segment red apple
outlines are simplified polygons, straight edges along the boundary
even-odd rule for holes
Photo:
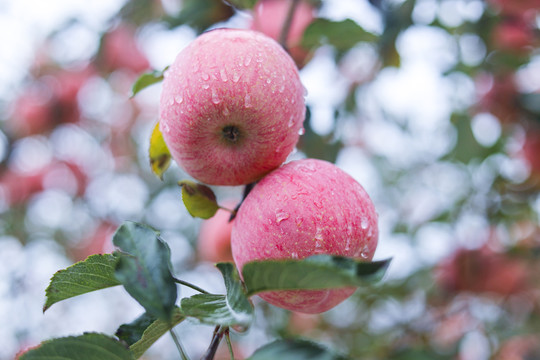
[[[239,271],[248,261],[272,259],[300,259],[317,254],[328,254],[346,256],[368,261],[372,258],[378,242],[377,214],[370,198],[362,186],[350,176],[331,163],[322,160],[306,159],[288,163],[267,175],[256,185],[243,202],[234,221],[231,240],[233,256]],[[265,292],[259,295],[270,303],[283,308],[304,313],[318,313],[326,311],[343,301],[355,291],[351,288]]]
[[[531,173],[534,177],[540,177],[540,129],[529,129],[526,134],[524,143],[522,149],[521,154],[524,160],[528,163],[530,167]]]
[[[470,250],[468,249],[459,249],[449,258],[442,263],[437,269],[436,276],[437,281],[443,289],[449,292],[463,292],[494,294],[505,296],[521,292],[526,288],[528,280],[528,270],[524,263],[516,259],[513,259],[502,253],[497,253],[485,246],[479,249]]]
[[[127,70],[137,74],[149,69],[150,65],[148,59],[140,49],[136,41],[135,34],[135,29],[125,24],[123,24],[104,35],[102,47],[104,67],[109,71],[119,70]]]
[[[78,242],[78,244],[69,250],[71,256],[74,261],[80,261],[85,259],[89,256],[95,254],[100,254],[111,253],[114,249],[112,242],[112,238],[118,226],[106,221],[102,221],[90,235]]]
[[[202,260],[213,262],[222,262],[233,261],[231,249],[231,240],[232,222],[230,221],[231,213],[220,208],[213,217],[203,222],[200,229],[197,245],[198,253]],[[223,206],[228,209],[234,209],[238,203],[238,201],[224,201]]]
[[[273,38],[274,40],[279,41],[292,1],[290,0],[261,0],[256,3],[253,13],[253,20],[250,27],[253,30],[259,31]],[[299,68],[301,68],[305,65],[307,57],[309,53],[307,49],[300,46],[304,31],[314,18],[314,9],[311,5],[304,1],[300,1],[295,9],[288,34],[286,38],[286,45],[289,52]]]
[[[536,36],[533,29],[522,19],[512,19],[514,20],[503,21],[494,27],[492,34],[494,46],[498,49],[521,54],[525,54],[533,49],[534,43],[535,45]]]
[[[540,337],[537,333],[512,337],[503,343],[495,355],[494,360],[518,360],[537,359],[540,355]]]
[[[38,134],[49,130],[54,127],[54,99],[48,87],[36,82],[34,85],[28,88],[17,98],[13,104],[12,115],[8,120],[7,125],[8,131],[16,137],[21,137]]]
[[[288,54],[272,39],[258,32],[248,30],[218,29],[204,33],[182,51],[165,74],[160,102],[160,129],[174,159],[194,178],[207,184],[220,185],[239,185],[254,182],[282,164],[297,143],[305,115],[304,91],[296,66]]]

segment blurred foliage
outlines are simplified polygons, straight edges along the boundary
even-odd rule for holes
[[[312,55],[301,75],[326,78],[326,96],[307,95],[308,114],[295,156],[325,159],[354,170],[354,176],[368,181],[381,221],[379,245],[383,255],[395,257],[387,279],[379,284],[362,286],[348,302],[325,314],[305,318],[259,302],[257,329],[268,337],[306,338],[327,343],[353,359],[537,359],[540,341],[540,295],[538,282],[540,237],[540,132],[539,27],[540,5],[537,0],[353,0],[344,5],[370,10],[381,29],[361,22],[351,10],[350,18],[335,17],[329,8],[340,4],[322,0],[313,5],[316,18],[305,31],[302,43]],[[177,1],[135,0],[126,2],[100,29],[79,19],[60,25],[37,49],[24,81],[0,103],[2,154],[0,170],[0,245],[15,239],[25,250],[45,239],[53,240],[71,263],[112,249],[113,229],[127,219],[141,221],[173,234],[189,245],[186,256],[170,264],[176,272],[197,272],[199,263],[194,253],[198,225],[184,208],[177,182],[188,177],[174,165],[158,180],[149,165],[148,145],[157,116],[157,100],[148,85],[160,82],[163,66],[149,61],[152,40],[186,27],[195,35],[215,26],[248,26],[255,0],[191,0]],[[95,33],[98,45],[92,53],[73,60],[59,50],[58,41],[82,24]],[[437,69],[437,94],[450,101],[434,104],[431,96],[407,105],[410,94],[427,85],[421,78],[410,79],[404,90],[401,77],[417,58],[424,74]],[[136,320],[129,339],[145,350],[171,327],[152,317],[154,331],[143,335]],[[22,348],[50,336],[25,318],[9,343],[18,342]],[[11,293],[35,283],[18,272],[5,271],[6,290],[0,297],[9,306],[20,300]],[[249,334],[233,336],[234,346],[251,348]],[[215,188],[218,202],[239,189]],[[406,40],[417,30],[439,36]],[[426,110],[449,108],[442,120]],[[0,356],[18,351],[6,347]],[[167,312],[178,315],[168,302]],[[440,47],[422,47],[435,41]]]

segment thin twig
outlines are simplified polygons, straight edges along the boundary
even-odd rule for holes
[[[191,288],[195,290],[204,294],[208,294],[210,293],[201,288],[188,282],[175,278],[173,278],[175,282],[180,284]]]
[[[173,330],[172,329],[168,332],[170,333],[177,348],[181,356],[182,360],[189,360],[189,358],[184,351],[182,346],[179,340]]]
[[[252,182],[254,183],[250,183],[245,186],[242,199],[238,205],[235,208],[229,219],[229,222],[233,221],[240,207],[245,199],[254,187],[256,184],[256,182]]]
[[[287,43],[287,39],[290,29],[296,8],[299,3],[299,0],[292,0],[288,11],[287,16],[283,24],[283,26],[278,41],[287,52],[288,50]]]
[[[215,327],[211,343],[206,353],[201,359],[202,360],[213,360],[217,351],[220,342],[224,334],[224,329],[222,329],[219,325]]]
[[[228,327],[225,332],[225,337],[229,352],[230,356],[230,360],[234,360],[234,354],[231,341],[230,338],[229,331]]]

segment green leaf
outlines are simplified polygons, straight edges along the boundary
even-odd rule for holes
[[[177,182],[182,188],[182,199],[188,211],[193,217],[197,217],[205,219],[208,219],[215,215],[219,207],[217,203],[215,195],[211,188],[205,185],[190,181],[185,180]]]
[[[284,290],[310,290],[357,286],[363,285],[367,279],[373,281],[382,278],[391,260],[364,262],[345,257],[326,255],[316,255],[300,260],[278,260],[256,261],[245,264],[242,270],[245,285],[249,296],[265,291]]]
[[[170,165],[171,159],[171,155],[169,150],[165,142],[162,134],[159,128],[159,121],[154,127],[151,136],[150,141],[149,152],[149,156],[151,168],[153,173],[161,179],[163,179],[163,173],[167,170]]]
[[[326,19],[320,18],[313,21],[305,30],[302,38],[301,45],[306,48],[316,48],[324,44],[331,45],[340,51],[345,51],[350,49],[360,42],[373,42],[378,39],[375,35],[366,31],[354,21],[350,19],[346,19],[342,21],[333,21]]]
[[[298,340],[277,340],[260,348],[250,357],[246,360],[273,360],[277,359],[282,360],[347,360],[347,358],[327,349],[319,344],[304,340]]]
[[[252,9],[258,0],[225,0],[225,1],[233,6],[238,9]]]
[[[210,0],[182,0],[182,9],[177,15],[164,17],[164,21],[172,28],[182,25],[188,25],[199,33],[217,23],[228,19],[235,14],[231,6],[228,5],[222,1]]]
[[[67,337],[55,339],[43,342],[40,346],[27,352],[18,359],[23,360],[101,360],[105,359],[124,360],[130,360],[134,359],[132,353],[121,343],[115,339],[105,335],[96,333],[88,333],[75,337]]]
[[[150,315],[164,319],[171,319],[177,296],[177,288],[171,272],[170,251],[168,246],[160,237],[158,232],[148,226],[132,222],[125,222],[118,229],[114,235],[113,244],[121,249],[115,273],[116,278],[122,283],[128,293],[141,304]]]
[[[46,290],[46,301],[43,309],[44,313],[49,307],[58,302],[69,298],[90,292],[118,285],[120,285],[114,274],[115,267],[118,260],[113,254],[105,254],[103,255],[92,255],[83,261],[77,263],[55,273],[51,279],[50,283]]]
[[[130,345],[130,349],[135,359],[140,358],[158,339],[184,320],[185,317],[177,306],[173,312],[171,322],[158,319],[147,313],[144,314],[131,323],[120,326],[116,334],[120,339],[125,341]]]
[[[141,339],[143,335],[145,330],[153,323],[158,319],[146,312],[130,323],[121,325],[117,330],[115,334],[119,339],[125,342],[130,346],[137,342]]]
[[[164,73],[168,67],[167,67],[162,71],[155,71],[148,73],[142,74],[135,82],[132,87],[132,92],[131,97],[133,97],[139,92],[145,88],[151,85],[158,83],[162,81],[164,77]]]
[[[241,327],[246,328],[250,326],[253,320],[253,307],[245,293],[238,273],[233,263],[220,263],[216,265],[222,273],[227,291],[227,295],[205,294],[198,294],[191,297],[182,299],[181,305],[183,313],[187,316],[196,318],[202,322],[213,325],[230,326],[237,325]]]

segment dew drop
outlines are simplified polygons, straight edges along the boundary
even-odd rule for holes
[[[276,223],[279,224],[283,221],[288,219],[291,216],[288,213],[281,210],[276,213]]]
[[[220,75],[221,79],[223,82],[227,82],[228,80],[227,74],[226,73],[224,69],[221,69],[220,71]]]
[[[235,71],[234,72],[232,77],[232,81],[235,83],[237,83],[239,80],[241,75]]]
[[[302,85],[303,89],[303,95],[305,98],[308,94],[308,91],[306,87]]]
[[[256,60],[258,63],[262,63],[263,61],[263,54],[260,52],[259,52]]]
[[[161,130],[162,128],[163,132],[168,133],[170,132],[170,129],[167,123],[163,122],[161,124]]]
[[[210,85],[207,83],[206,83],[202,85],[203,90],[204,89],[208,89]]]
[[[229,109],[225,106],[222,112],[224,116],[226,116],[230,115],[230,113]]]
[[[173,105],[175,102],[174,98],[170,98],[168,103],[170,104],[168,105]]]
[[[176,95],[175,98],[176,103],[181,104],[183,102],[183,98],[182,95]]]
[[[349,238],[347,238],[345,247],[345,251],[349,251],[350,249],[350,245],[351,239]]]
[[[246,94],[245,99],[244,97],[245,105],[244,103],[245,107],[246,108],[250,108],[252,107],[251,98],[250,94]]]
[[[323,240],[322,230],[321,228],[317,228],[316,231],[316,233],[314,237],[314,240],[316,240],[316,246],[318,247],[320,247],[320,243],[319,242]],[[318,243],[318,246],[317,245]]]
[[[284,89],[285,89],[285,85],[281,85],[279,89],[278,88],[279,93],[283,93]]]
[[[367,230],[368,224],[368,219],[366,217],[362,217],[361,222],[361,228],[365,230],[366,228]]]
[[[294,104],[296,100],[295,101],[294,95],[291,99],[291,104]]]
[[[299,129],[298,133],[300,136],[305,134],[305,128],[303,127]]]
[[[366,259],[369,257],[369,248],[366,244],[361,250],[360,255],[361,258]]]
[[[269,78],[266,80],[267,85],[268,84],[270,84],[272,80]]]
[[[209,75],[208,74],[203,72],[201,75],[202,79],[206,81],[209,79]]]
[[[212,103],[216,104],[216,105],[220,103],[221,101],[221,100],[215,90],[216,89],[212,89]]]
[[[291,253],[291,258],[294,259],[298,259],[298,253],[294,252]]]
[[[295,120],[294,122],[294,116],[291,116],[288,123],[288,127],[291,128],[294,124]]]
[[[244,61],[244,65],[246,66],[250,66],[248,65],[250,64],[252,59],[251,55],[247,55]]]
[[[351,236],[353,232],[353,228],[351,224],[350,223],[347,227],[347,235],[350,236]]]

